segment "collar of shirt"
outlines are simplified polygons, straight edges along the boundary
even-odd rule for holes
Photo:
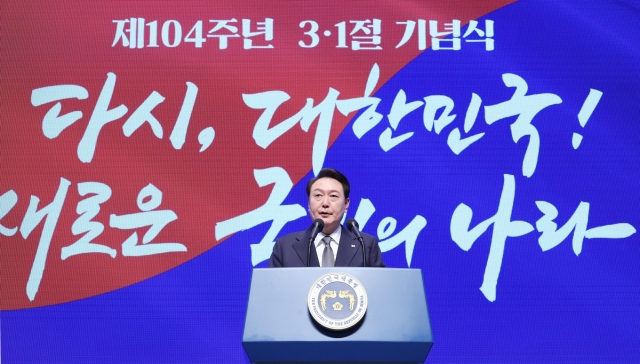
[[[340,240],[341,234],[341,226],[339,225],[337,229],[332,233],[328,235],[332,238],[330,245],[332,249],[334,257],[334,262],[337,258],[337,253],[339,245],[338,245]],[[322,240],[326,235],[321,232],[316,237],[315,242],[315,248],[318,259],[320,266],[323,266],[322,258],[325,247]]]
[[[342,228],[339,224],[338,227],[335,231],[328,235],[332,238],[332,243],[331,241],[332,248],[336,247],[340,244],[339,243],[341,236],[341,232]],[[324,248],[324,246],[322,242],[322,239],[326,236],[328,236],[321,232],[316,236],[316,238],[314,242],[316,249],[323,248]],[[337,251],[337,249],[334,249],[334,256]]]

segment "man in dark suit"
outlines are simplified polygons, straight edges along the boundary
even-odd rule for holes
[[[307,185],[306,190],[308,197],[309,212],[312,220],[322,219],[324,223],[324,228],[316,237],[311,249],[310,266],[338,266],[363,267],[361,244],[353,233],[339,225],[350,204],[349,196],[350,188],[349,182],[343,174],[334,169],[324,168]],[[311,226],[309,229],[287,235],[276,240],[269,262],[269,267],[302,267],[307,266],[308,245],[311,235]],[[377,238],[362,232],[366,255],[367,266],[374,267],[384,267]]]

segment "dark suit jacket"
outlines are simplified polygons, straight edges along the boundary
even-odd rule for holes
[[[305,267],[307,263],[308,246],[311,232],[309,227],[307,230],[293,233],[282,237],[276,240],[269,262],[269,267]],[[335,263],[335,267],[362,267],[363,263],[362,258],[362,250],[361,245],[357,238],[348,230],[343,226]],[[362,233],[364,243],[366,251],[367,266],[372,267],[384,267],[377,238],[366,233]],[[319,260],[316,251],[315,246],[311,246],[311,252],[310,267],[319,267]]]

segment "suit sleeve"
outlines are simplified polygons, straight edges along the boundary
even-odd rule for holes
[[[280,239],[277,239],[273,248],[273,250],[271,256],[269,260],[268,267],[271,268],[279,267],[283,267],[282,260],[282,245]]]
[[[381,251],[379,247],[378,240],[376,237],[372,236],[371,235],[372,241],[371,249],[367,258],[368,260],[368,266],[371,267],[386,267],[383,261],[382,260]]]

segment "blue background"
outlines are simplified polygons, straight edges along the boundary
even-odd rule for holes
[[[462,43],[462,52],[427,50],[399,72],[374,95],[382,99],[377,111],[386,116],[399,89],[404,89],[410,102],[436,93],[454,99],[457,118],[438,135],[424,129],[421,108],[404,117],[394,135],[414,131],[414,136],[386,153],[379,146],[378,137],[389,124],[386,118],[359,140],[348,126],[329,151],[324,165],[345,172],[352,185],[350,218],[362,197],[370,199],[377,209],[363,231],[375,235],[379,221],[390,215],[398,221],[397,233],[419,214],[429,221],[418,237],[410,267],[422,269],[435,342],[427,362],[640,362],[640,246],[637,233],[626,239],[585,239],[581,255],[574,255],[570,236],[558,246],[543,253],[538,243],[539,232],[507,239],[495,302],[488,301],[480,290],[493,230],[489,228],[466,253],[451,240],[449,229],[452,212],[462,202],[473,209],[472,227],[496,214],[505,174],[515,175],[516,189],[512,220],[523,220],[533,225],[542,215],[534,201],[550,201],[560,212],[556,222],[562,227],[582,201],[591,203],[588,228],[624,222],[640,228],[640,8],[637,2],[548,2],[520,1],[485,16],[496,23],[496,51],[487,52],[482,43]],[[236,235],[193,260],[153,278],[113,292],[74,302],[28,310],[2,311],[2,358],[4,362],[249,362],[240,344],[252,268],[249,242],[259,242],[271,224],[266,223]],[[485,136],[456,157],[445,143],[450,129],[461,128],[472,93],[479,94],[485,107],[509,100],[514,92],[502,82],[503,73],[515,73],[528,82],[528,94],[555,93],[564,101],[541,111],[532,121],[540,134],[541,144],[536,171],[530,179],[522,176],[521,168],[528,137],[514,144],[509,128],[515,116],[487,126],[482,108],[470,134],[485,132]],[[581,128],[577,115],[591,88],[603,91],[603,96],[586,126]],[[382,255],[388,267],[407,267],[404,244]],[[291,190],[285,204],[306,204],[305,186],[312,172]],[[306,228],[310,221],[305,217],[286,225],[279,235]],[[577,151],[570,143],[573,131],[585,136]]]

